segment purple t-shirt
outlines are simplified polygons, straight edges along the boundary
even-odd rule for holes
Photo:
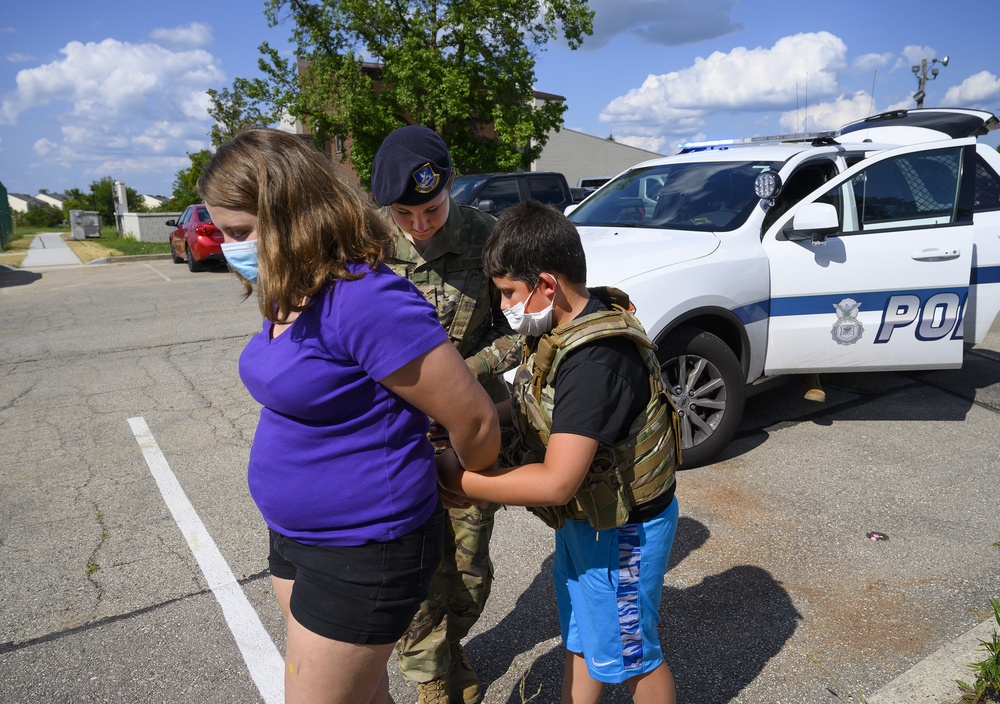
[[[432,307],[410,283],[382,265],[373,273],[361,264],[349,267],[366,275],[355,281],[340,280],[330,287],[279,336],[271,340],[272,322],[265,320],[262,331],[252,338],[240,356],[240,377],[254,399],[263,406],[251,451],[248,475],[251,494],[268,525],[279,533],[303,543],[317,545],[352,545],[389,540],[415,530],[432,514],[438,499],[432,447],[425,437],[429,426],[426,415],[378,383],[382,379],[448,339]]]

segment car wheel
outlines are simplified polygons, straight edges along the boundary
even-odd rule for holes
[[[189,270],[196,273],[203,271],[204,266],[203,262],[197,261],[194,257],[189,244],[185,245],[188,266]]]
[[[171,256],[173,264],[179,264],[184,262],[184,259],[177,254],[176,250],[171,244]]]
[[[676,405],[680,419],[682,454],[682,468],[686,469],[707,463],[729,443],[741,419],[745,400],[745,380],[741,365],[731,348],[718,337],[708,332],[692,328],[680,328],[672,333],[659,347],[658,355],[664,386]]]

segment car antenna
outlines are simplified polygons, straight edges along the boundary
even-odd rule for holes
[[[869,116],[871,116],[873,111],[874,99],[876,79],[877,73],[877,68],[873,73],[873,81],[872,90],[870,96]]]

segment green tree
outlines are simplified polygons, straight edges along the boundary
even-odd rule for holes
[[[63,212],[59,209],[45,204],[42,205],[30,204],[25,213],[23,213],[19,219],[21,225],[37,227],[51,227],[60,225],[64,220]]]
[[[395,127],[414,122],[433,128],[446,140],[458,171],[501,171],[528,167],[539,155],[549,133],[561,127],[565,104],[550,100],[536,106],[533,94],[536,58],[546,43],[562,35],[573,50],[592,32],[593,10],[582,0],[321,0],[266,0],[265,14],[271,27],[289,19],[293,24],[291,40],[298,58],[289,61],[264,42],[259,65],[266,79],[242,86],[255,98],[302,121],[320,143],[345,135],[353,139],[349,158],[363,183],[368,184],[373,157],[385,136]],[[382,85],[377,92],[371,70],[363,70],[363,56],[374,61]]]
[[[110,176],[106,176],[101,179],[90,184],[90,206],[83,209],[97,211],[100,215],[104,226],[116,226],[116,218],[114,198],[114,186],[115,180]],[[126,201],[130,212],[143,212],[145,208],[137,191],[130,187],[126,186]]]
[[[84,192],[78,188],[72,188],[65,191],[64,195],[68,198],[64,205],[67,219],[70,210],[95,210],[95,205],[92,195]]]
[[[213,147],[219,147],[245,129],[273,125],[280,120],[280,110],[273,104],[266,101],[269,92],[265,83],[260,79],[235,78],[231,91],[228,87],[220,90],[211,89],[207,91],[212,104],[208,114],[217,121],[211,129],[210,135]]]
[[[189,205],[202,202],[197,190],[197,185],[205,166],[214,154],[208,150],[202,150],[197,152],[187,154],[191,162],[190,166],[177,172],[173,185],[172,198],[161,206],[161,211],[181,211]]]

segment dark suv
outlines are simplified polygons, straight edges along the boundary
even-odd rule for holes
[[[451,195],[458,203],[473,206],[484,212],[496,215],[516,203],[531,199],[553,206],[561,211],[575,202],[565,177],[561,173],[551,172],[518,172],[514,173],[479,174],[456,177]]]

